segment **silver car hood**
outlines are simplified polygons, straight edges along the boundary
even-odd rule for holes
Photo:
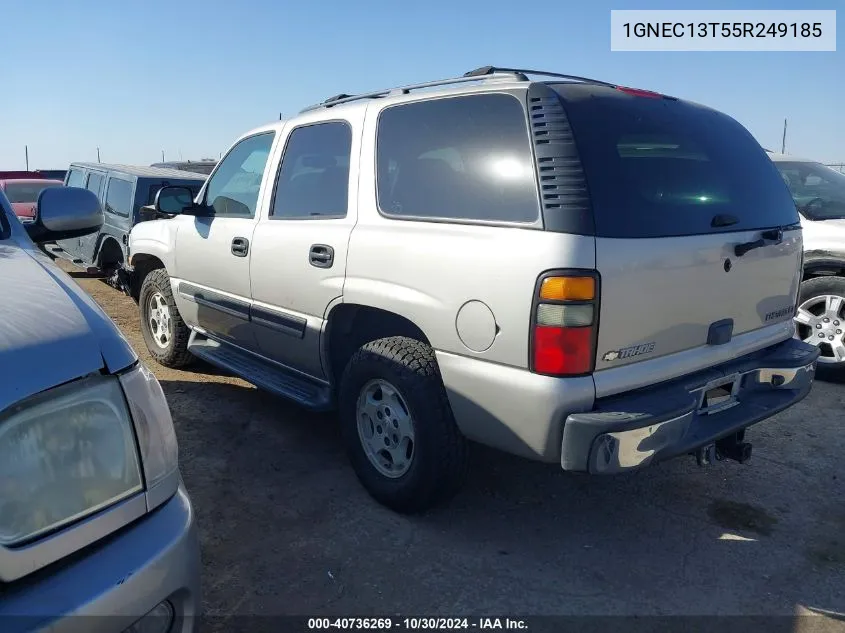
[[[135,364],[137,357],[129,344],[117,328],[89,296],[45,255],[31,245],[17,242],[14,235],[11,240],[0,242],[0,368],[0,412],[21,399],[88,374],[105,370],[111,373]]]

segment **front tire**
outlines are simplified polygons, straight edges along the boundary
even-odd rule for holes
[[[838,379],[845,378],[845,278],[832,276],[812,278],[801,283],[796,319],[796,336],[808,343],[818,346],[821,352],[817,365],[817,375],[821,378],[831,378]]]
[[[355,472],[365,489],[380,503],[400,513],[419,513],[445,502],[459,491],[465,478],[468,460],[468,444],[456,426],[432,348],[419,341],[404,337],[390,337],[367,343],[356,352],[348,363],[342,378],[339,396],[340,415],[345,444]]]
[[[170,280],[165,269],[160,268],[150,272],[143,280],[139,297],[139,311],[141,319],[141,330],[148,350],[153,358],[161,365],[172,368],[180,368],[188,365],[195,359],[187,349],[190,331],[182,319],[173,297]]]

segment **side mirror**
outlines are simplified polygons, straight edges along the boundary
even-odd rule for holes
[[[169,215],[174,215],[182,213],[194,206],[193,195],[190,189],[186,187],[176,186],[166,186],[157,191],[155,202],[155,212]]]
[[[74,238],[98,232],[104,223],[104,216],[100,202],[94,193],[86,189],[74,187],[54,187],[45,189],[39,194],[34,221],[23,224],[33,242],[39,243]]]

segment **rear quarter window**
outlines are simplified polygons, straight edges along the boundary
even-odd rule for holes
[[[130,215],[133,205],[133,183],[120,178],[111,177],[108,182],[106,196],[106,200],[105,211],[111,213],[126,217]]]
[[[67,179],[67,186],[72,187],[85,187],[85,172],[81,170],[77,169],[72,169],[68,172]]]
[[[798,215],[788,190],[768,156],[746,129],[730,117],[714,110],[679,100],[622,95],[613,89],[574,85],[555,88],[564,96],[564,105],[587,180],[597,236],[616,238],[641,238],[675,236],[758,229],[798,223]],[[717,215],[732,216],[737,222],[727,226],[712,226]]]
[[[383,214],[397,218],[516,223],[533,223],[539,219],[539,200],[524,107],[516,98],[506,94],[482,94],[427,100],[385,108],[379,117],[377,143],[377,191],[379,208]]]

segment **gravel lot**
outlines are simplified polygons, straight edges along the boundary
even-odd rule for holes
[[[203,364],[190,371],[173,371],[152,363],[141,338],[135,302],[97,280],[73,275],[115,321],[161,381],[172,410],[180,443],[181,468],[198,513],[205,565],[204,598],[206,613],[222,617],[249,614],[365,615],[548,614],[609,615],[782,615],[783,630],[845,630],[840,613],[845,613],[845,496],[841,461],[845,456],[845,385],[819,382],[806,401],[749,432],[756,449],[751,464],[722,463],[700,470],[692,458],[676,460],[628,477],[602,478],[568,475],[554,469],[475,446],[470,479],[464,492],[447,507],[423,517],[404,518],[379,507],[361,488],[346,460],[333,417],[311,414]],[[834,613],[820,618],[792,618],[808,611]]]

